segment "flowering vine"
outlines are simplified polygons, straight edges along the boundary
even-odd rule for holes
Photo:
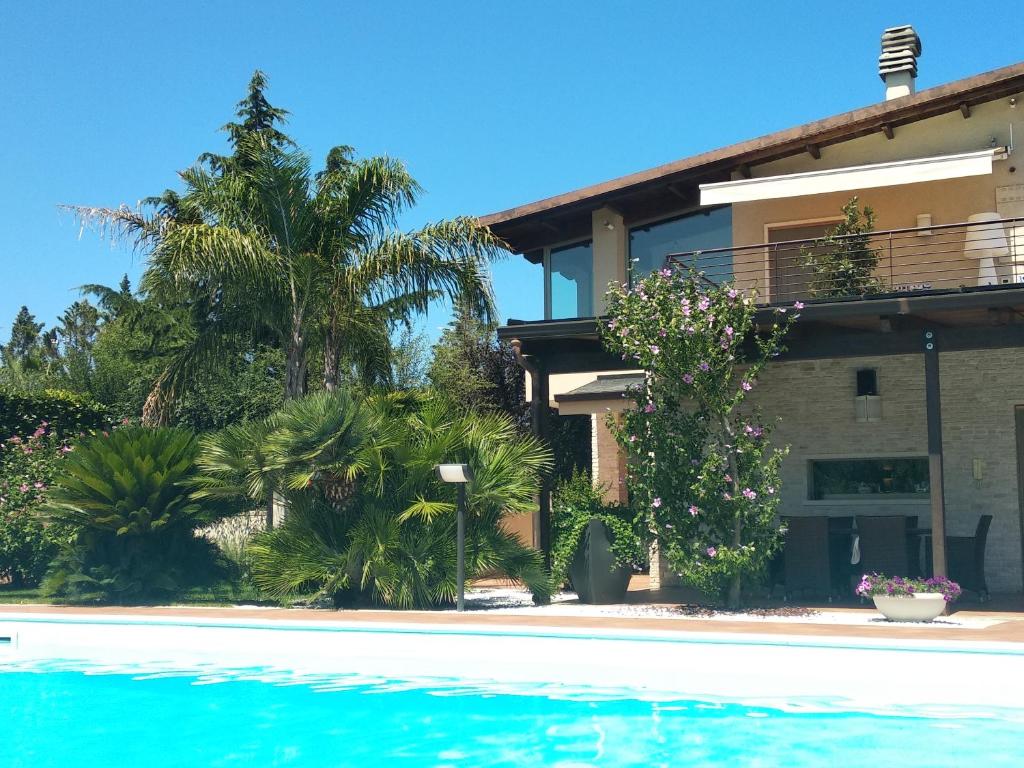
[[[771,446],[768,438],[770,430],[746,399],[756,392],[765,365],[783,350],[782,339],[803,305],[777,309],[771,321],[757,326],[755,291],[746,292],[731,283],[715,284],[694,270],[665,268],[637,282],[633,288],[613,285],[608,294],[609,319],[601,329],[604,346],[646,372],[644,385],[631,392],[637,406],[626,413],[620,425],[609,423],[620,445],[630,458],[627,481],[632,499],[644,513],[670,567],[686,581],[709,592],[723,594],[731,606],[739,603],[743,579],[759,572],[782,543],[777,523],[779,467],[786,450]]]

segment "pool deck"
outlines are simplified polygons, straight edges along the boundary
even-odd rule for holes
[[[218,619],[271,621],[350,622],[389,624],[401,623],[442,627],[458,626],[618,630],[645,630],[808,637],[846,637],[897,640],[981,641],[1024,644],[1024,612],[1016,599],[983,607],[967,606],[953,614],[959,619],[980,619],[993,623],[983,627],[956,627],[923,625],[815,623],[813,614],[798,621],[758,621],[725,618],[703,619],[699,615],[683,619],[639,616],[585,616],[512,614],[473,610],[460,614],[448,611],[336,610],[301,608],[167,606],[153,607],[0,605],[0,620],[8,614],[148,617],[179,618],[189,620]],[[854,612],[863,615],[874,612],[872,608],[827,606],[828,613]],[[661,596],[651,593],[645,604],[678,608],[678,602],[654,602]],[[641,602],[635,596],[629,603]]]

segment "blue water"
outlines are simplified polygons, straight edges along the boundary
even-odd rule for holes
[[[203,766],[580,766],[785,766],[789,768],[836,765],[844,768],[900,766],[1020,766],[1024,755],[1023,714],[961,711],[943,716],[885,715],[836,711],[800,711],[687,701],[652,701],[622,693],[592,696],[550,688],[499,692],[450,684],[427,687],[395,682],[368,683],[352,678],[270,678],[255,671],[194,675],[89,674],[61,665],[51,669],[0,669],[0,764],[3,768],[94,767],[197,768]]]

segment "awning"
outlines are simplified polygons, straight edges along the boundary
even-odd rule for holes
[[[1006,158],[1006,148],[991,148],[981,151],[850,167],[700,185],[702,206],[794,197],[933,181],[990,174],[993,160]]]

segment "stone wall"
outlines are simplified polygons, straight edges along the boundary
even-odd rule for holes
[[[774,442],[791,446],[783,465],[781,515],[917,514],[923,527],[931,526],[928,501],[869,499],[862,501],[809,501],[809,460],[829,458],[927,456],[923,355],[904,355],[777,363],[767,370],[753,400],[770,416],[782,417],[773,434]],[[947,534],[971,535],[981,513],[994,515],[987,548],[987,573],[990,588],[997,593],[1022,590],[1021,522],[1018,491],[1014,406],[1024,404],[1024,350],[1003,349],[940,354]],[[856,370],[875,367],[882,401],[882,419],[873,423],[857,423],[854,412]],[[974,480],[974,459],[981,460],[982,480]]]

